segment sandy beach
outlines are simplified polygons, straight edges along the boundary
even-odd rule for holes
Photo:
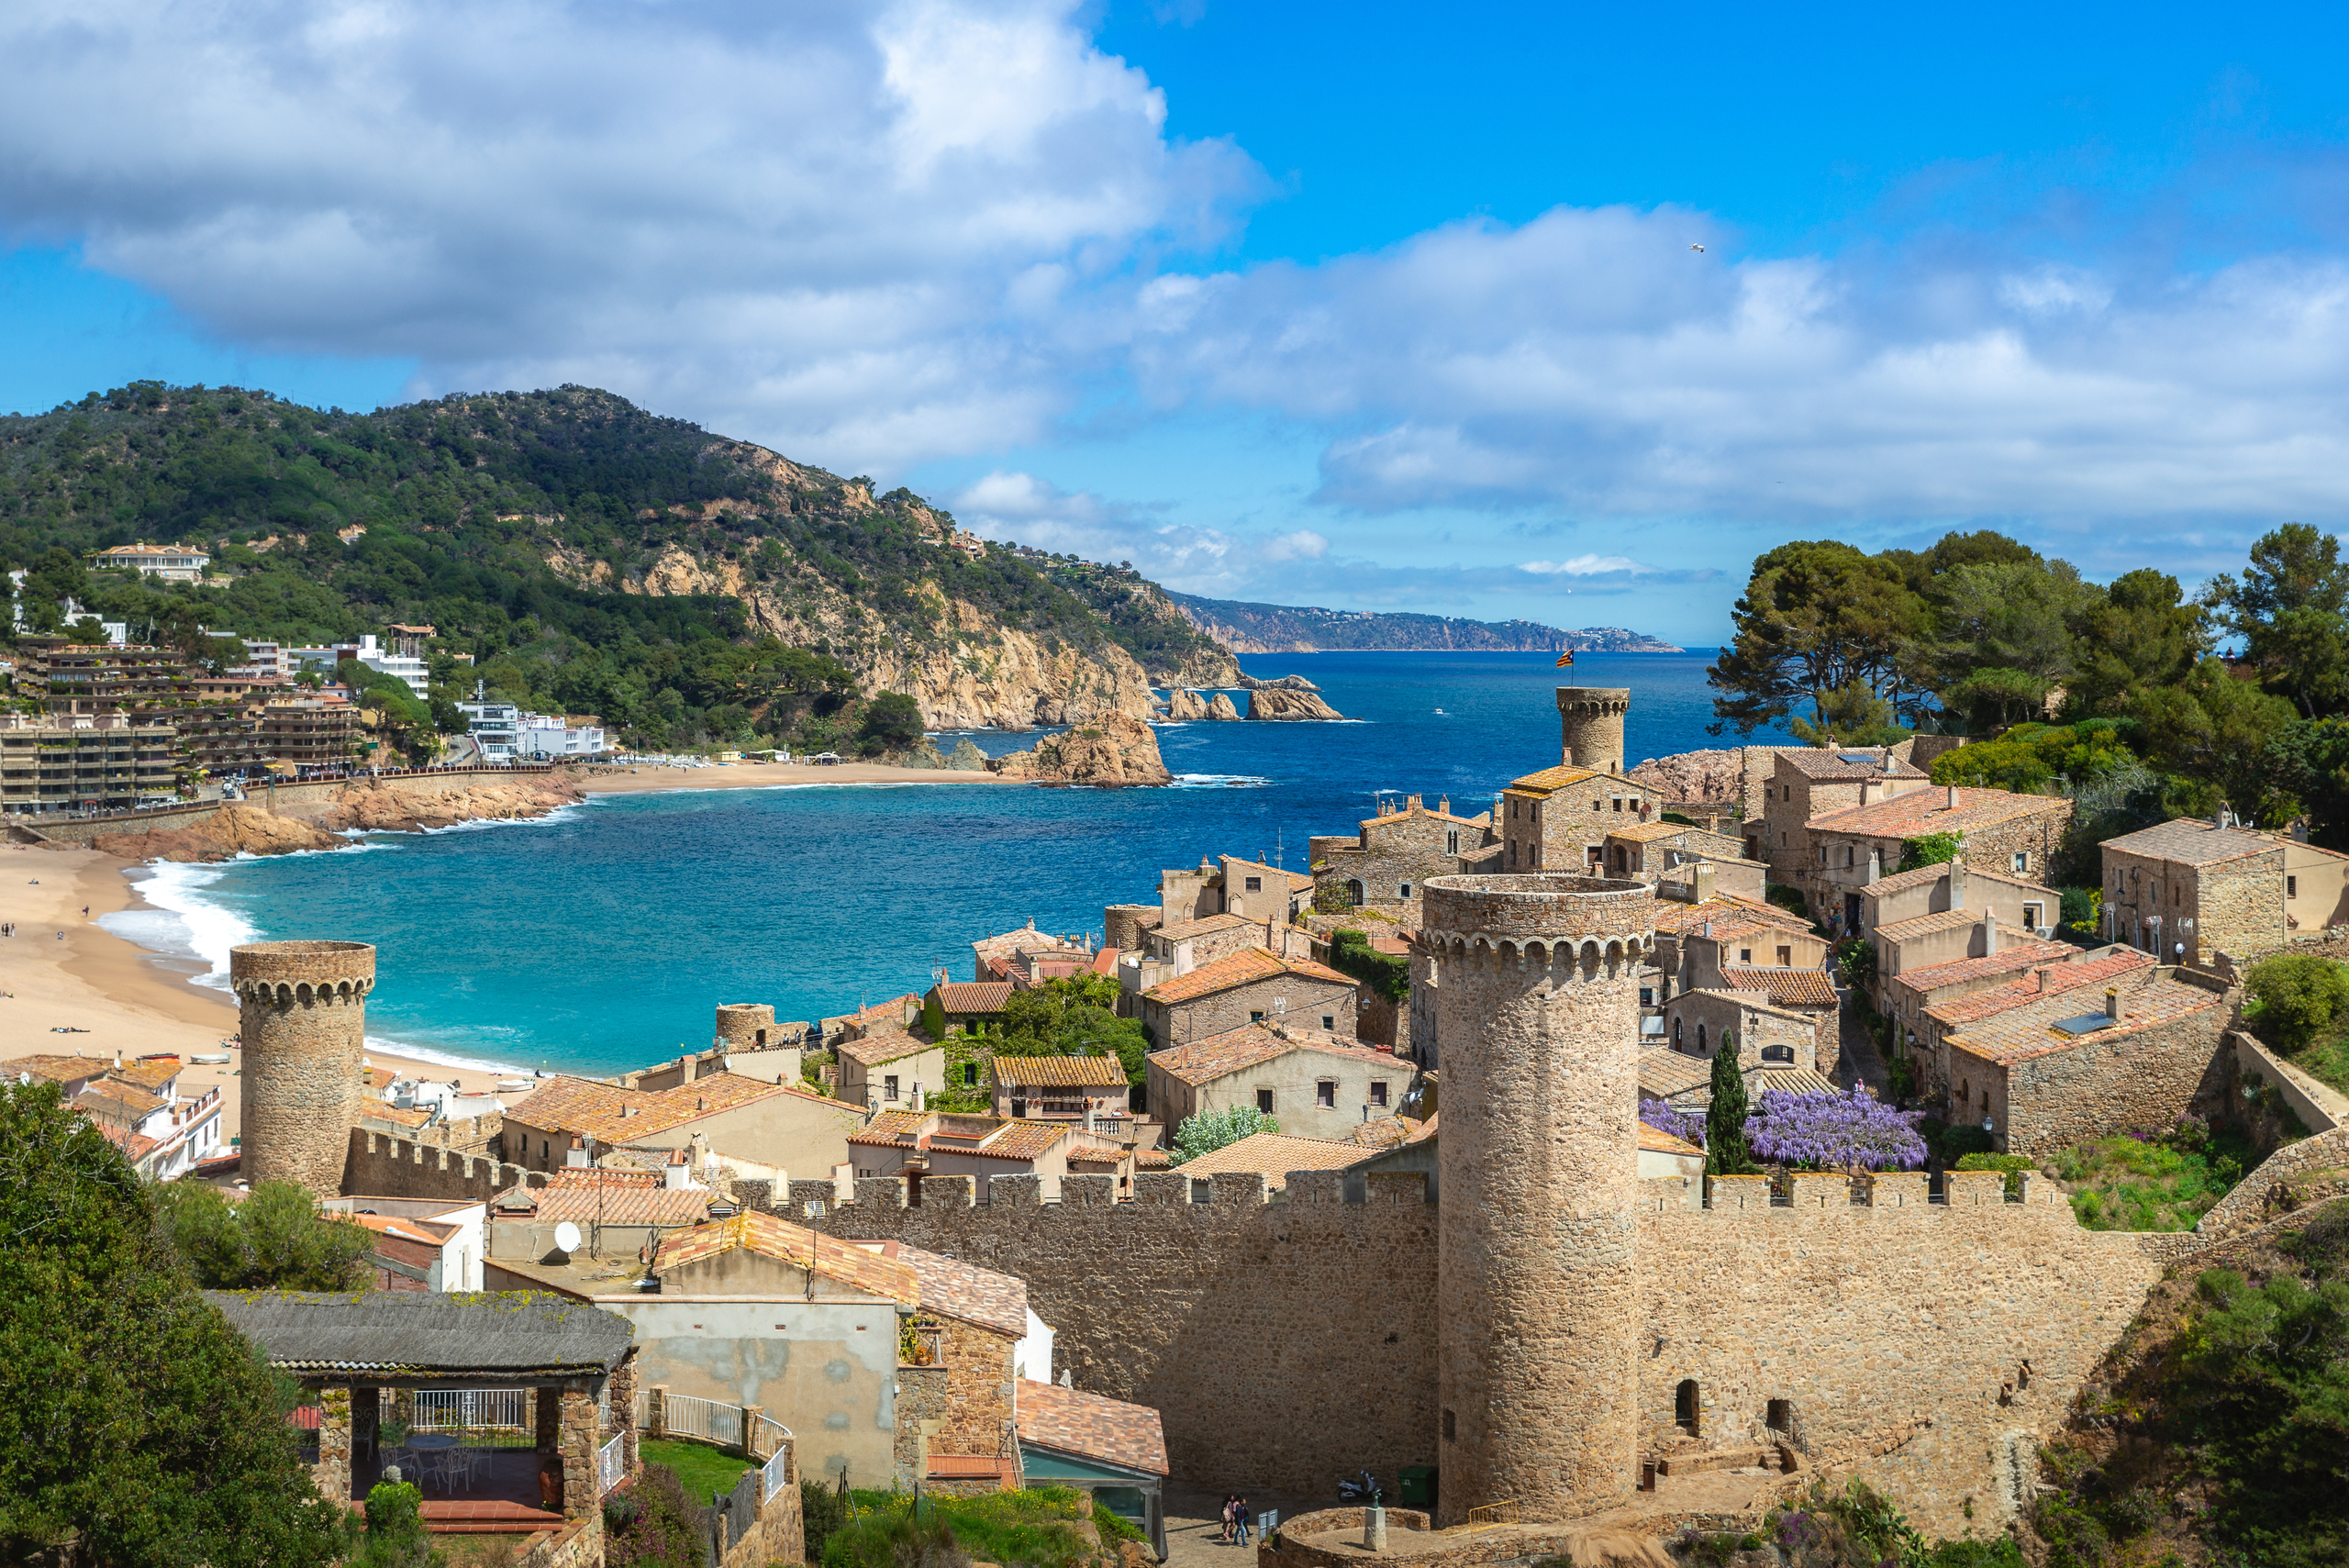
[[[1012,786],[1028,781],[1006,779],[993,773],[908,768],[858,762],[822,766],[800,763],[744,762],[696,767],[639,765],[621,771],[589,773],[582,770],[578,786],[586,794],[623,794],[662,790],[749,788],[785,785],[871,784],[965,784]]]
[[[181,1080],[182,1093],[200,1093],[211,1085],[224,1090],[224,1139],[239,1130],[236,1078],[242,1052],[225,1042],[238,1031],[237,1009],[227,993],[189,984],[196,962],[161,958],[102,929],[98,917],[143,905],[123,873],[135,863],[88,850],[43,849],[12,844],[0,847],[0,924],[16,928],[13,938],[0,938],[0,1059],[50,1053],[130,1059],[165,1051],[183,1056],[228,1051],[228,1064],[192,1066]],[[495,1075],[370,1051],[371,1065],[445,1081],[453,1074],[470,1091],[488,1091]]]

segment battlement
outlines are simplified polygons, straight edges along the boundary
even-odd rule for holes
[[[1555,689],[1557,708],[1562,714],[1617,717],[1627,715],[1631,698],[1630,688],[1561,687]]]
[[[2059,1209],[2069,1215],[2069,1200],[2061,1185],[2034,1173],[1952,1172],[1935,1178],[1923,1172],[1865,1172],[1851,1175],[1836,1173],[1790,1173],[1773,1175],[1657,1178],[1641,1182],[1639,1206],[1642,1213],[1679,1211],[1731,1215],[1781,1212],[1792,1217],[1854,1209],[1900,1210],[2009,1210],[2037,1216],[2041,1210]]]
[[[1538,962],[1578,962],[1587,973],[1603,962],[1610,967],[1644,956],[1653,945],[1654,895],[1647,883],[1564,874],[1501,874],[1437,876],[1424,883],[1421,942],[1457,960],[1530,959]]]
[[[342,1194],[483,1202],[514,1186],[545,1187],[550,1180],[545,1173],[408,1139],[355,1129],[351,1133],[340,1188]]]
[[[230,987],[242,1001],[310,1004],[362,1002],[375,980],[375,947],[365,943],[323,940],[294,940],[240,945],[230,950]]]
[[[1120,1198],[1111,1174],[1063,1175],[1058,1200],[1042,1197],[1042,1179],[1033,1174],[922,1177],[917,1191],[902,1177],[859,1178],[843,1184],[829,1179],[738,1182],[735,1190],[748,1207],[763,1207],[802,1224],[852,1209],[861,1216],[881,1211],[1080,1209],[1288,1210],[1316,1207],[1425,1210],[1432,1207],[1424,1172],[1372,1173],[1350,1196],[1341,1171],[1289,1172],[1286,1187],[1273,1187],[1264,1173],[1222,1173],[1194,1178],[1178,1172],[1143,1172],[1133,1178],[1133,1195]]]

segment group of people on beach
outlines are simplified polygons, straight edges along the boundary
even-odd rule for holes
[[[1222,1527],[1216,1539],[1224,1543],[1245,1545],[1250,1542],[1253,1517],[1246,1499],[1237,1495],[1227,1495],[1221,1512]]]

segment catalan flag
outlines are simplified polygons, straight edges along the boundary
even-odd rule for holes
[[[1574,662],[1574,653],[1572,650],[1567,650],[1561,652],[1555,662],[1556,667],[1564,668],[1571,666]]]

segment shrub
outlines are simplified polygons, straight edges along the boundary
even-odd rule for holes
[[[1964,833],[1933,833],[1906,840],[1900,870],[1905,872],[1928,866],[1947,863],[1955,860],[1964,848]]]
[[[1797,1094],[1776,1090],[1765,1091],[1755,1113],[1743,1126],[1751,1148],[1762,1157],[1810,1169],[1913,1169],[1926,1162],[1928,1149],[1915,1128],[1922,1113],[1898,1111],[1879,1102],[1862,1086],[1855,1084],[1848,1094]]]
[[[810,1562],[821,1562],[825,1542],[831,1534],[847,1524],[850,1518],[849,1499],[839,1491],[821,1482],[804,1480],[801,1484],[805,1555]]]
[[[859,730],[860,739],[878,741],[885,750],[900,750],[915,745],[922,739],[923,729],[920,711],[914,698],[900,693],[884,693],[874,697],[866,706]]]
[[[380,1483],[371,1489],[364,1504],[366,1531],[357,1550],[345,1561],[350,1568],[426,1568],[436,1562],[420,1514],[421,1495],[417,1486],[405,1483]]]
[[[1176,1129],[1174,1142],[1174,1165],[1179,1165],[1258,1132],[1279,1132],[1279,1122],[1252,1106],[1241,1106],[1219,1112],[1200,1113],[1186,1119]]]
[[[646,1462],[629,1489],[637,1508],[619,1531],[606,1538],[607,1568],[700,1568],[703,1560],[702,1542],[707,1531],[707,1510],[689,1497],[674,1471],[660,1463]]]
[[[2335,962],[2312,955],[2286,953],[2274,956],[2254,966],[2247,974],[2244,1017],[2260,1037],[2288,1051],[2301,1050],[2320,1038],[2349,1005],[2349,974]]]
[[[1331,967],[1370,984],[1391,1003],[1407,1002],[1409,992],[1409,965],[1407,958],[1373,950],[1365,934],[1359,929],[1342,929],[1331,933]]]
[[[1961,1156],[1955,1167],[1961,1171],[1996,1171],[2008,1173],[2004,1190],[2011,1196],[2021,1190],[2020,1174],[2036,1168],[2034,1162],[2026,1156],[1988,1152],[1973,1152]]]
[[[1702,1148],[1706,1142],[1706,1123],[1703,1116],[1681,1110],[1663,1101],[1644,1098],[1640,1104],[1639,1119],[1646,1125]]]
[[[1878,958],[1874,943],[1864,938],[1853,937],[1841,943],[1835,951],[1835,962],[1845,982],[1866,1006],[1865,994],[1877,976]]]

